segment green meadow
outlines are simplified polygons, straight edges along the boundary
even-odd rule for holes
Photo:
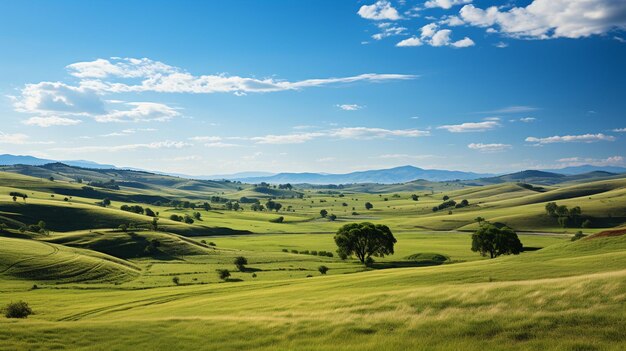
[[[410,182],[405,184],[332,187],[295,186],[289,189],[232,182],[201,181],[130,171],[96,171],[57,165],[49,167],[4,167],[0,177],[0,307],[16,301],[26,301],[34,313],[23,319],[0,317],[0,350],[321,350],[623,350],[626,346],[626,234],[626,178],[619,177],[544,185],[510,182],[482,185],[455,183]],[[355,221],[388,225],[397,240],[393,255],[378,257],[367,267],[352,257],[341,260],[333,237],[341,226]],[[526,249],[518,255],[504,255],[491,260],[470,250],[477,217],[514,228]],[[579,208],[589,224],[564,227],[544,209],[548,202]],[[269,200],[282,204],[279,210],[253,210],[252,203],[266,205]],[[446,198],[469,205],[433,211]],[[130,205],[153,210],[155,216],[121,210]],[[240,271],[233,262],[242,255],[248,261]],[[216,272],[227,268],[232,276],[222,280]],[[571,237],[580,230],[587,236],[574,242]],[[115,179],[115,187],[92,186]],[[172,215],[193,219],[193,223],[172,219]],[[13,199],[10,192],[28,195]],[[325,275],[319,271],[320,265],[329,268]],[[228,209],[236,201],[239,210]]]

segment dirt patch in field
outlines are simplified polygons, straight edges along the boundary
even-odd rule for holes
[[[608,230],[597,233],[590,236],[586,239],[591,239],[605,237],[614,237],[619,236],[626,235],[626,228],[619,228],[621,229]]]

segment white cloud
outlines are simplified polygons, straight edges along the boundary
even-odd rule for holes
[[[365,5],[361,6],[357,13],[363,18],[373,20],[397,20],[401,18],[397,10],[393,7],[389,1],[384,0],[380,0],[375,3],[371,5]]]
[[[526,123],[530,123],[535,121],[536,119],[537,118],[529,117],[523,117],[525,118],[520,118],[519,121]]]
[[[27,135],[20,133],[12,134],[8,134],[1,132],[0,133],[0,143],[7,144],[19,144],[17,145],[29,143],[28,142],[29,138]]]
[[[467,4],[472,2],[472,0],[430,0],[423,3],[426,8],[437,8],[449,9],[457,5]]]
[[[493,143],[489,144],[479,143],[470,143],[469,145],[468,143],[468,148],[482,152],[494,152],[501,151],[512,148],[511,144]]]
[[[412,38],[408,38],[401,41],[396,44],[397,47],[412,47],[419,46],[423,45],[422,41],[419,38],[415,37],[410,37]]]
[[[434,47],[450,46],[458,48],[461,48],[473,46],[474,44],[473,40],[467,37],[463,39],[456,41],[452,41],[451,38],[452,31],[449,29],[443,29],[439,30],[437,23],[431,23],[424,26],[420,28],[421,34],[421,41],[426,43]]]
[[[20,97],[14,98],[14,107],[17,112],[47,114],[51,112],[61,114],[100,114],[105,112],[104,105],[97,93],[93,90],[81,86],[77,87],[72,86],[59,82],[42,82],[34,84],[28,84],[22,89]]]
[[[428,131],[413,129],[392,130],[379,128],[357,127],[346,127],[333,130],[328,135],[345,139],[368,139],[381,138],[393,136],[408,137],[419,137],[431,135]]]
[[[431,135],[428,131],[423,131],[415,129],[404,129],[394,130],[379,128],[357,127],[344,127],[320,132],[298,133],[279,135],[267,135],[265,136],[246,138],[259,144],[298,144],[324,137],[338,138],[343,139],[373,139],[391,137],[419,137]]]
[[[437,127],[437,129],[444,129],[448,131],[453,133],[472,132],[480,132],[494,129],[500,125],[499,121],[489,120],[488,121],[478,122],[468,122],[460,124],[454,125],[445,125]]]
[[[464,24],[466,24],[457,16],[446,16],[438,22],[441,24],[444,24],[450,26],[460,26]]]
[[[268,135],[260,137],[253,137],[249,139],[253,141],[260,144],[297,144],[306,142],[325,135],[324,133],[310,132],[312,133],[301,133],[282,135]]]
[[[41,117],[32,117],[22,122],[27,125],[43,127],[58,126],[67,126],[76,125],[82,122],[82,121],[78,119],[74,119],[66,118],[55,116],[45,116]]]
[[[363,108],[363,106],[356,104],[341,104],[336,106],[340,108],[341,109],[347,111],[352,111],[359,110]]]
[[[499,48],[505,48],[509,46],[507,43],[503,42],[499,42],[493,45],[496,47]]]
[[[626,128],[617,128],[615,129],[611,130],[614,132],[626,132]]]
[[[499,32],[511,37],[531,39],[578,38],[603,34],[615,29],[621,30],[626,29],[626,2],[614,0],[535,0],[526,7],[514,7],[504,11],[495,6],[484,9],[478,8],[473,5],[465,5],[460,12],[461,17],[465,22],[478,27],[490,27],[495,26],[499,27]]]
[[[373,35],[372,34],[372,38],[376,40],[381,40],[384,38],[388,37],[401,35],[406,32],[407,28],[398,26],[394,26],[387,22],[377,24],[377,27],[382,31]]]
[[[596,134],[572,135],[558,136],[554,136],[542,138],[532,137],[527,137],[524,141],[539,144],[563,143],[572,142],[580,142],[589,143],[601,141],[614,141],[615,137],[607,135],[600,133]]]
[[[475,45],[474,41],[468,37],[465,37],[465,38],[452,43],[451,45],[455,47],[460,48],[470,47]]]
[[[106,114],[93,116],[97,122],[136,122],[159,121],[167,121],[180,115],[180,113],[174,109],[164,104],[149,102],[131,102],[125,104],[133,107],[128,110],[115,110]]]

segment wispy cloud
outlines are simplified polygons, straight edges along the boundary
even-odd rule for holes
[[[437,129],[444,129],[448,131],[453,133],[476,132],[481,132],[490,130],[494,129],[500,125],[499,121],[491,120],[480,122],[468,122],[460,124],[452,125],[445,125],[437,127]]]
[[[509,144],[495,143],[486,144],[482,143],[471,143],[467,145],[469,149],[476,150],[482,152],[494,152],[506,150],[511,148],[513,146]]]
[[[531,106],[517,105],[513,105],[515,106],[509,106],[493,110],[477,112],[475,113],[484,114],[482,113],[495,114],[508,114],[523,113],[535,111],[539,110],[539,108]]]
[[[22,123],[32,126],[46,127],[57,126],[70,126],[80,124],[82,121],[79,119],[74,119],[55,116],[45,116],[41,117],[33,117],[29,118]]]
[[[624,157],[620,156],[612,156],[605,158],[599,158],[577,157],[571,157],[558,159],[557,162],[559,163],[558,167],[575,166],[587,165],[602,166],[621,166],[625,164]]]
[[[524,140],[527,142],[538,144],[566,143],[573,142],[577,142],[590,143],[602,141],[614,141],[616,137],[599,133],[597,134],[569,135],[561,136],[554,136],[541,138],[533,137],[528,137]]]
[[[341,104],[336,106],[342,110],[349,111],[354,111],[362,109],[365,106],[363,106],[356,104]]]
[[[192,146],[192,144],[179,141],[168,141],[162,141],[147,143],[126,144],[120,145],[87,146],[67,148],[66,147],[54,148],[53,151],[61,151],[75,153],[86,153],[102,151],[110,151],[114,152],[121,151],[126,151],[140,149],[179,149],[185,147]]]

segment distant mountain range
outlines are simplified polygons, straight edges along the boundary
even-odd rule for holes
[[[404,166],[385,169],[371,170],[339,174],[317,173],[280,173],[276,174],[267,172],[244,172],[222,175],[197,176],[151,171],[154,173],[171,175],[191,179],[240,181],[246,183],[258,183],[265,182],[274,184],[278,183],[307,184],[345,184],[366,183],[395,184],[408,182],[420,179],[430,181],[449,181],[456,180],[467,181],[480,179],[480,183],[497,183],[507,181],[521,181],[532,182],[533,180],[554,178],[555,183],[563,175],[579,175],[600,172],[615,174],[626,173],[626,167],[582,165],[580,166],[557,169],[524,171],[505,175],[485,174],[471,172],[427,169],[411,166]],[[95,169],[118,169],[143,170],[126,167],[122,168],[111,165],[82,160],[63,161],[43,159],[30,156],[22,156],[5,154],[0,156],[0,165],[14,165],[19,164],[37,166],[57,162],[61,162],[70,166]],[[602,176],[601,173],[594,176]]]
[[[68,165],[76,167],[88,168],[97,169],[113,169],[118,168],[113,165],[104,164],[100,164],[95,162],[83,160],[64,160],[64,161],[44,159],[26,155],[20,155],[2,154],[0,157],[0,165],[16,165],[16,164],[37,166],[52,163],[61,162]]]
[[[281,173],[269,176],[235,178],[231,179],[247,183],[258,183],[262,182],[273,183],[292,183],[297,184],[301,183],[316,184],[342,184],[365,183],[372,183],[389,184],[402,183],[418,179],[422,179],[431,181],[460,180],[468,180],[491,176],[493,174],[481,174],[469,172],[442,170],[424,169],[412,166],[395,167],[395,168],[363,171],[340,174],[310,173]]]

